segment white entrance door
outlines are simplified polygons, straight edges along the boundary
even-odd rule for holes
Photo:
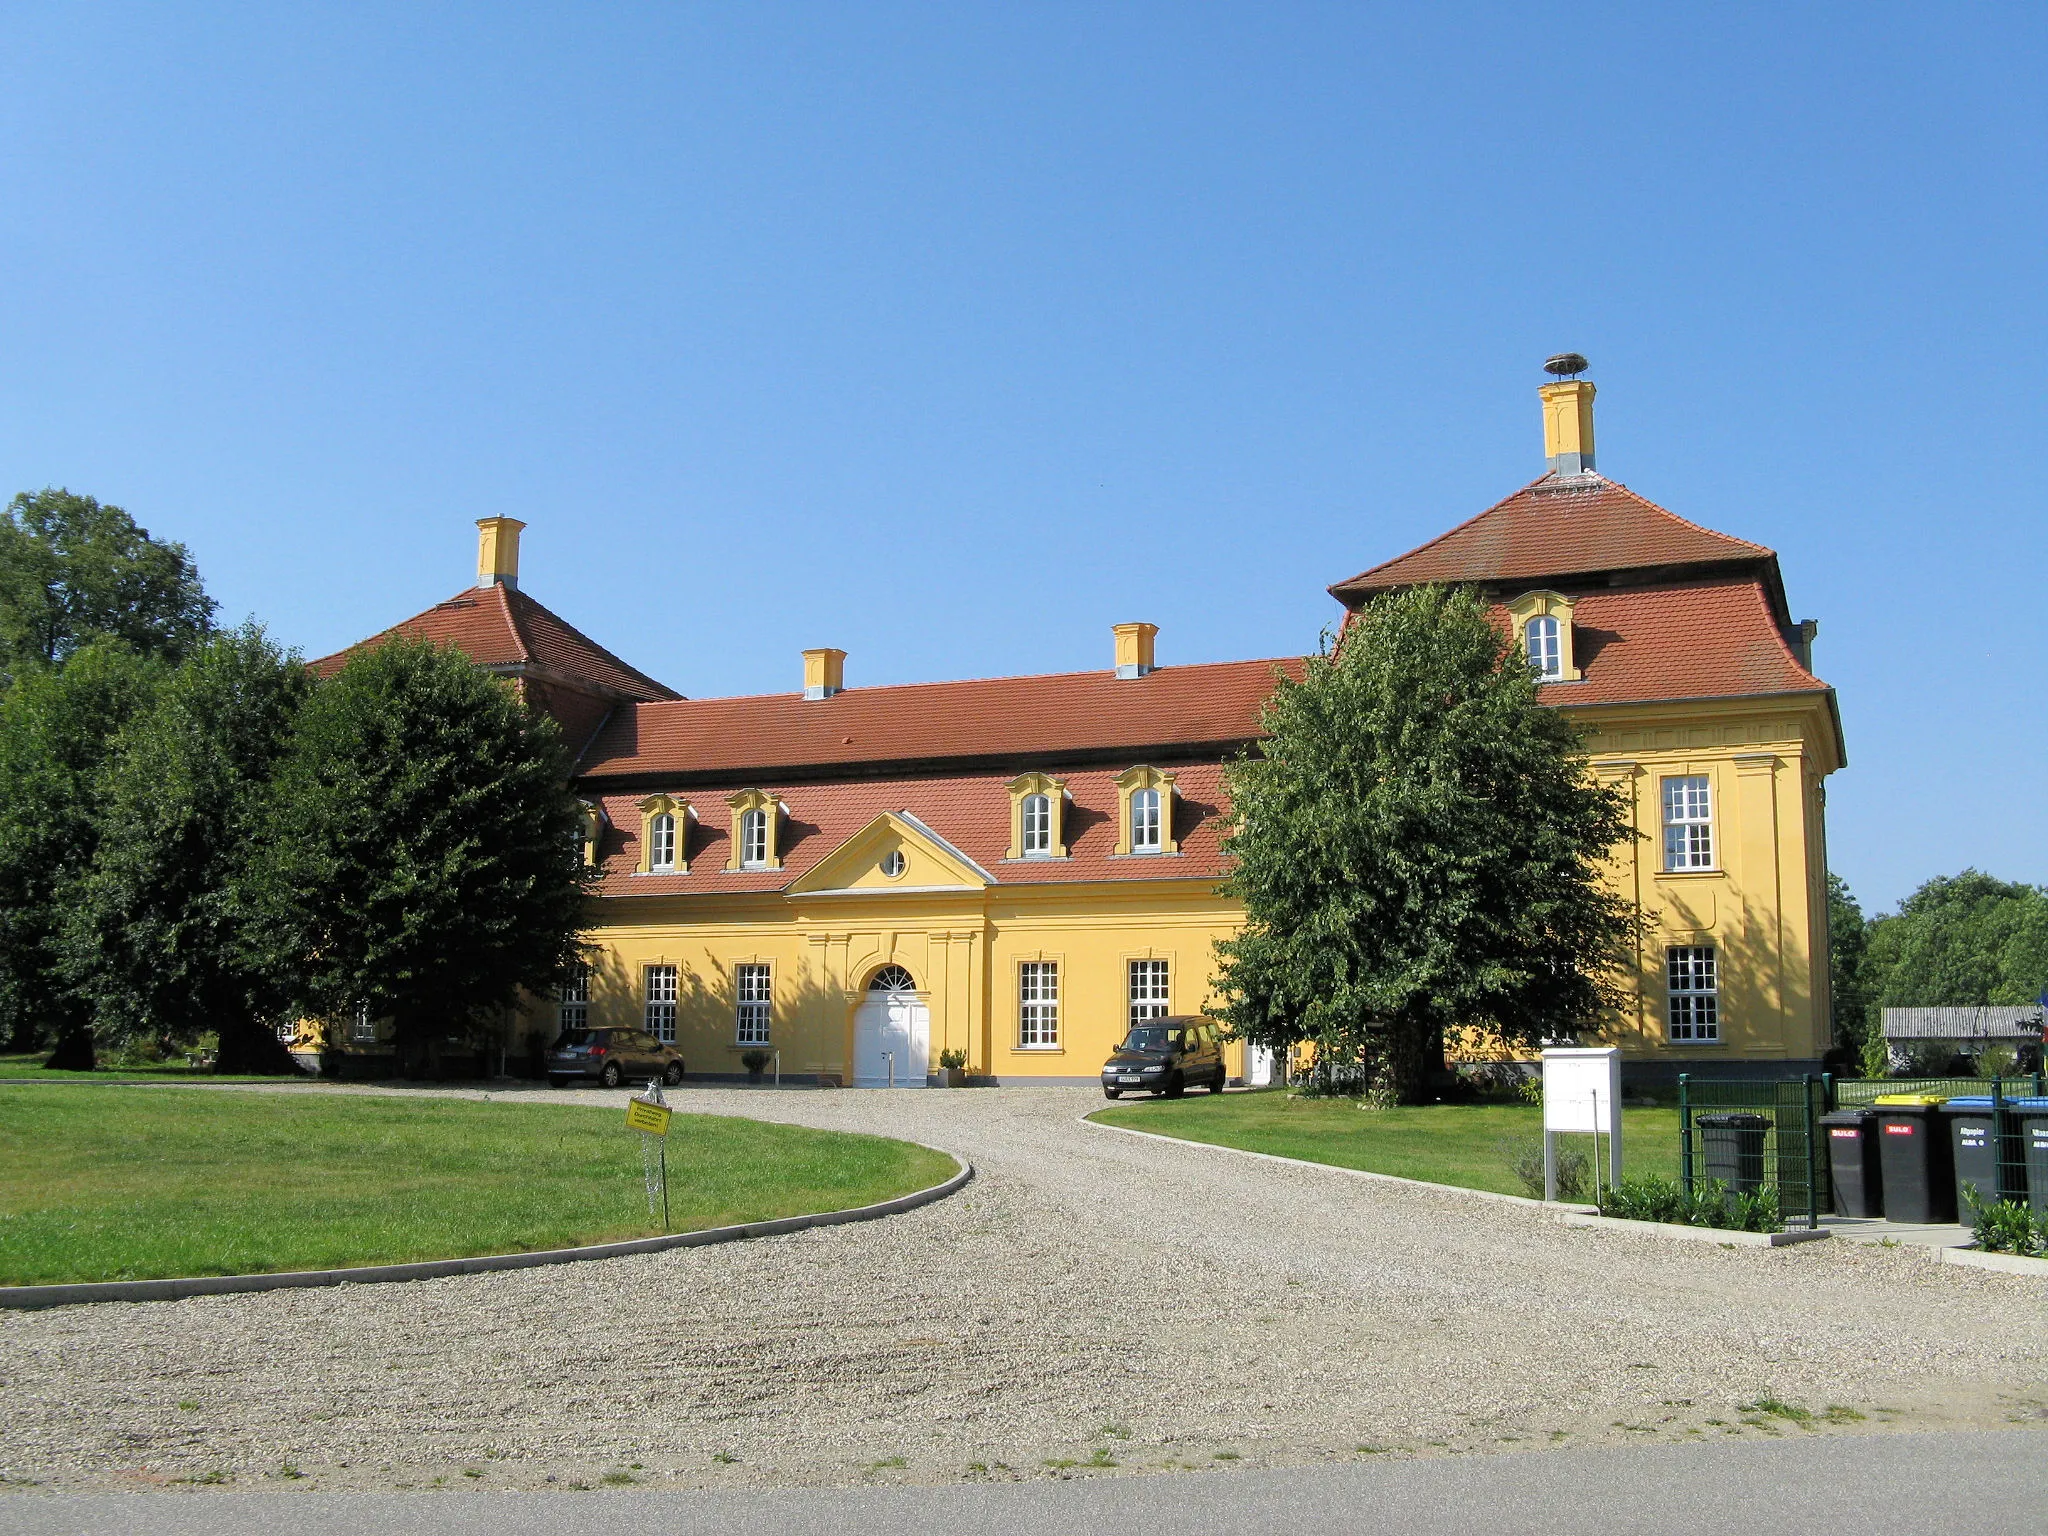
[[[1244,1079],[1247,1086],[1269,1086],[1274,1078],[1274,1056],[1269,1048],[1248,1043],[1245,1050],[1245,1064]]]
[[[871,989],[858,1009],[855,1028],[854,1086],[859,1087],[926,1087],[929,1062],[929,1011],[911,990],[886,987]]]

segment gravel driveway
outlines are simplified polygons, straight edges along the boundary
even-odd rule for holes
[[[1125,1471],[1679,1438],[2048,1422],[2048,1283],[1933,1264],[1924,1252],[1829,1242],[1768,1251],[1569,1228],[1524,1207],[1135,1137],[1076,1123],[1100,1098],[1087,1090],[761,1092],[684,1089],[677,1108],[901,1135],[970,1156],[980,1175],[961,1195],[895,1219],[699,1250],[441,1281],[0,1314],[0,1474],[15,1485],[129,1487],[175,1482],[300,1488],[819,1484],[1065,1475],[1112,1463]],[[592,1104],[623,1095],[520,1093]]]

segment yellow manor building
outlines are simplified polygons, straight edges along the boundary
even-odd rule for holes
[[[693,1077],[737,1077],[756,1051],[785,1077],[863,1086],[924,1086],[946,1059],[1002,1083],[1090,1082],[1131,1021],[1212,1006],[1213,941],[1234,931],[1242,911],[1218,892],[1228,811],[1222,765],[1257,740],[1260,705],[1291,660],[1159,666],[1152,624],[1117,624],[1101,671],[861,689],[846,686],[843,651],[805,650],[801,691],[758,697],[686,699],[609,654],[518,589],[518,520],[482,519],[478,585],[391,630],[455,645],[560,721],[577,756],[575,784],[588,810],[584,857],[598,872],[588,937],[596,957],[583,983],[503,1020],[499,1051],[532,1061],[563,1026],[636,1027],[679,1045]],[[1594,470],[1591,382],[1575,379],[1543,386],[1547,473],[1441,537],[1329,589],[1351,614],[1382,592],[1429,582],[1476,586],[1539,668],[1542,698],[1585,726],[1596,773],[1632,790],[1640,839],[1615,853],[1610,876],[1648,916],[1629,1009],[1612,1031],[1633,1077],[1810,1071],[1829,1044],[1823,780],[1845,760],[1834,693],[1809,671],[1814,623],[1791,620],[1774,552],[1684,521]],[[1272,1063],[1230,1046],[1231,1073],[1263,1082]],[[351,1044],[374,1052],[378,1027],[359,1023]]]

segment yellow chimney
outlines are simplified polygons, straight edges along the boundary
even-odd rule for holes
[[[1552,472],[1570,475],[1592,472],[1595,468],[1593,406],[1596,389],[1591,381],[1574,379],[1541,386],[1538,392],[1543,404],[1546,455]]]
[[[1139,678],[1155,670],[1154,643],[1159,626],[1148,623],[1124,623],[1113,626],[1115,649],[1115,676],[1120,679]]]
[[[514,590],[518,590],[519,550],[520,534],[526,524],[511,517],[487,517],[476,521],[479,533],[478,574],[477,587],[503,585]]]
[[[828,648],[805,649],[802,653],[804,665],[804,697],[808,700],[828,698],[844,690],[843,671],[846,651]]]

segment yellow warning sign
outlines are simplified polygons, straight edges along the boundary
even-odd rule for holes
[[[672,1111],[665,1107],[653,1104],[641,1099],[631,1099],[627,1105],[626,1124],[628,1129],[665,1137],[668,1132]]]

